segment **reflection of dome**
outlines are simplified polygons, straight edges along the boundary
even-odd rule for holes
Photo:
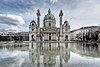
[[[31,61],[33,64],[37,64],[37,67],[41,67],[42,64],[44,67],[56,67],[54,66],[59,67],[63,67],[63,63],[68,63],[68,62],[70,58],[70,53],[68,49],[68,44],[66,44],[60,45],[60,43],[34,43],[33,46],[31,45],[32,43],[29,45],[32,47],[29,51],[29,57]],[[39,45],[41,46],[36,46]],[[66,45],[66,47],[64,46]]]
[[[55,18],[53,14],[52,15],[50,10],[49,8],[48,13],[49,14],[45,15],[44,20],[49,20],[47,19],[55,20]]]

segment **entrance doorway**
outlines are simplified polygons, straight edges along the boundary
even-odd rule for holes
[[[68,35],[65,35],[65,41],[68,41]]]
[[[51,40],[51,33],[49,33],[49,40]]]
[[[35,42],[34,35],[31,36],[33,42],[34,40]]]
[[[49,40],[51,40],[51,36],[49,36]]]

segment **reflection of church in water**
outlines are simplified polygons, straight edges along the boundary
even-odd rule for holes
[[[29,57],[32,62],[35,66],[36,67],[63,67],[63,63],[67,63],[70,57],[70,53],[68,49],[68,43],[64,44],[66,43],[33,43],[35,44],[30,43],[30,46]]]
[[[75,43],[77,44],[73,43],[69,44],[71,43],[30,43],[29,50],[30,48],[29,53],[29,57],[31,61],[35,66],[36,67],[65,67],[64,65],[68,63],[71,59],[70,59],[73,53],[76,53],[81,56],[86,56],[84,57],[88,56],[86,57],[100,58],[100,46],[96,43],[91,44],[83,43]]]
[[[34,21],[34,20],[30,23],[29,28],[29,40],[32,41],[65,41],[70,40],[69,33],[70,35],[70,26],[68,22],[69,21],[65,21],[63,25],[62,23],[63,23],[62,17],[63,19],[63,14],[62,10],[60,11],[59,16],[59,20],[60,22],[56,22],[56,20],[54,15],[52,14],[50,9],[49,8],[48,12],[44,17],[43,23],[43,27],[40,27],[40,21],[41,23],[40,18],[41,15],[39,9],[36,14],[37,14],[37,22]],[[56,27],[56,23],[58,24],[59,23],[60,27]]]

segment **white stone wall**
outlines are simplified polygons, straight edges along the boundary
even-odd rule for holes
[[[54,20],[45,20],[44,23],[44,27],[49,27],[49,22],[50,24],[51,22],[51,26],[50,27],[55,27],[56,25],[56,21]]]
[[[43,40],[49,40],[49,36],[50,36],[49,34],[44,34],[43,38],[45,39]],[[52,40],[57,40],[56,37],[58,36],[55,34],[51,34],[51,39]]]
[[[44,40],[48,40],[49,35],[47,34],[43,34]]]

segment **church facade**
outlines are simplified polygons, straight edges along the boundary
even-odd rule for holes
[[[29,27],[29,41],[66,41],[70,40],[70,26],[68,22],[69,21],[64,21],[64,24],[62,18],[63,18],[63,14],[62,10],[60,10],[59,17],[59,22],[56,22],[55,16],[52,14],[50,9],[49,8],[48,12],[44,17],[43,23],[43,27],[40,27],[40,23],[43,21],[40,21],[40,17],[41,15],[40,10],[37,10],[37,14],[36,12],[37,18],[37,22],[33,20],[30,24]],[[59,27],[56,26],[56,23],[59,23]]]

